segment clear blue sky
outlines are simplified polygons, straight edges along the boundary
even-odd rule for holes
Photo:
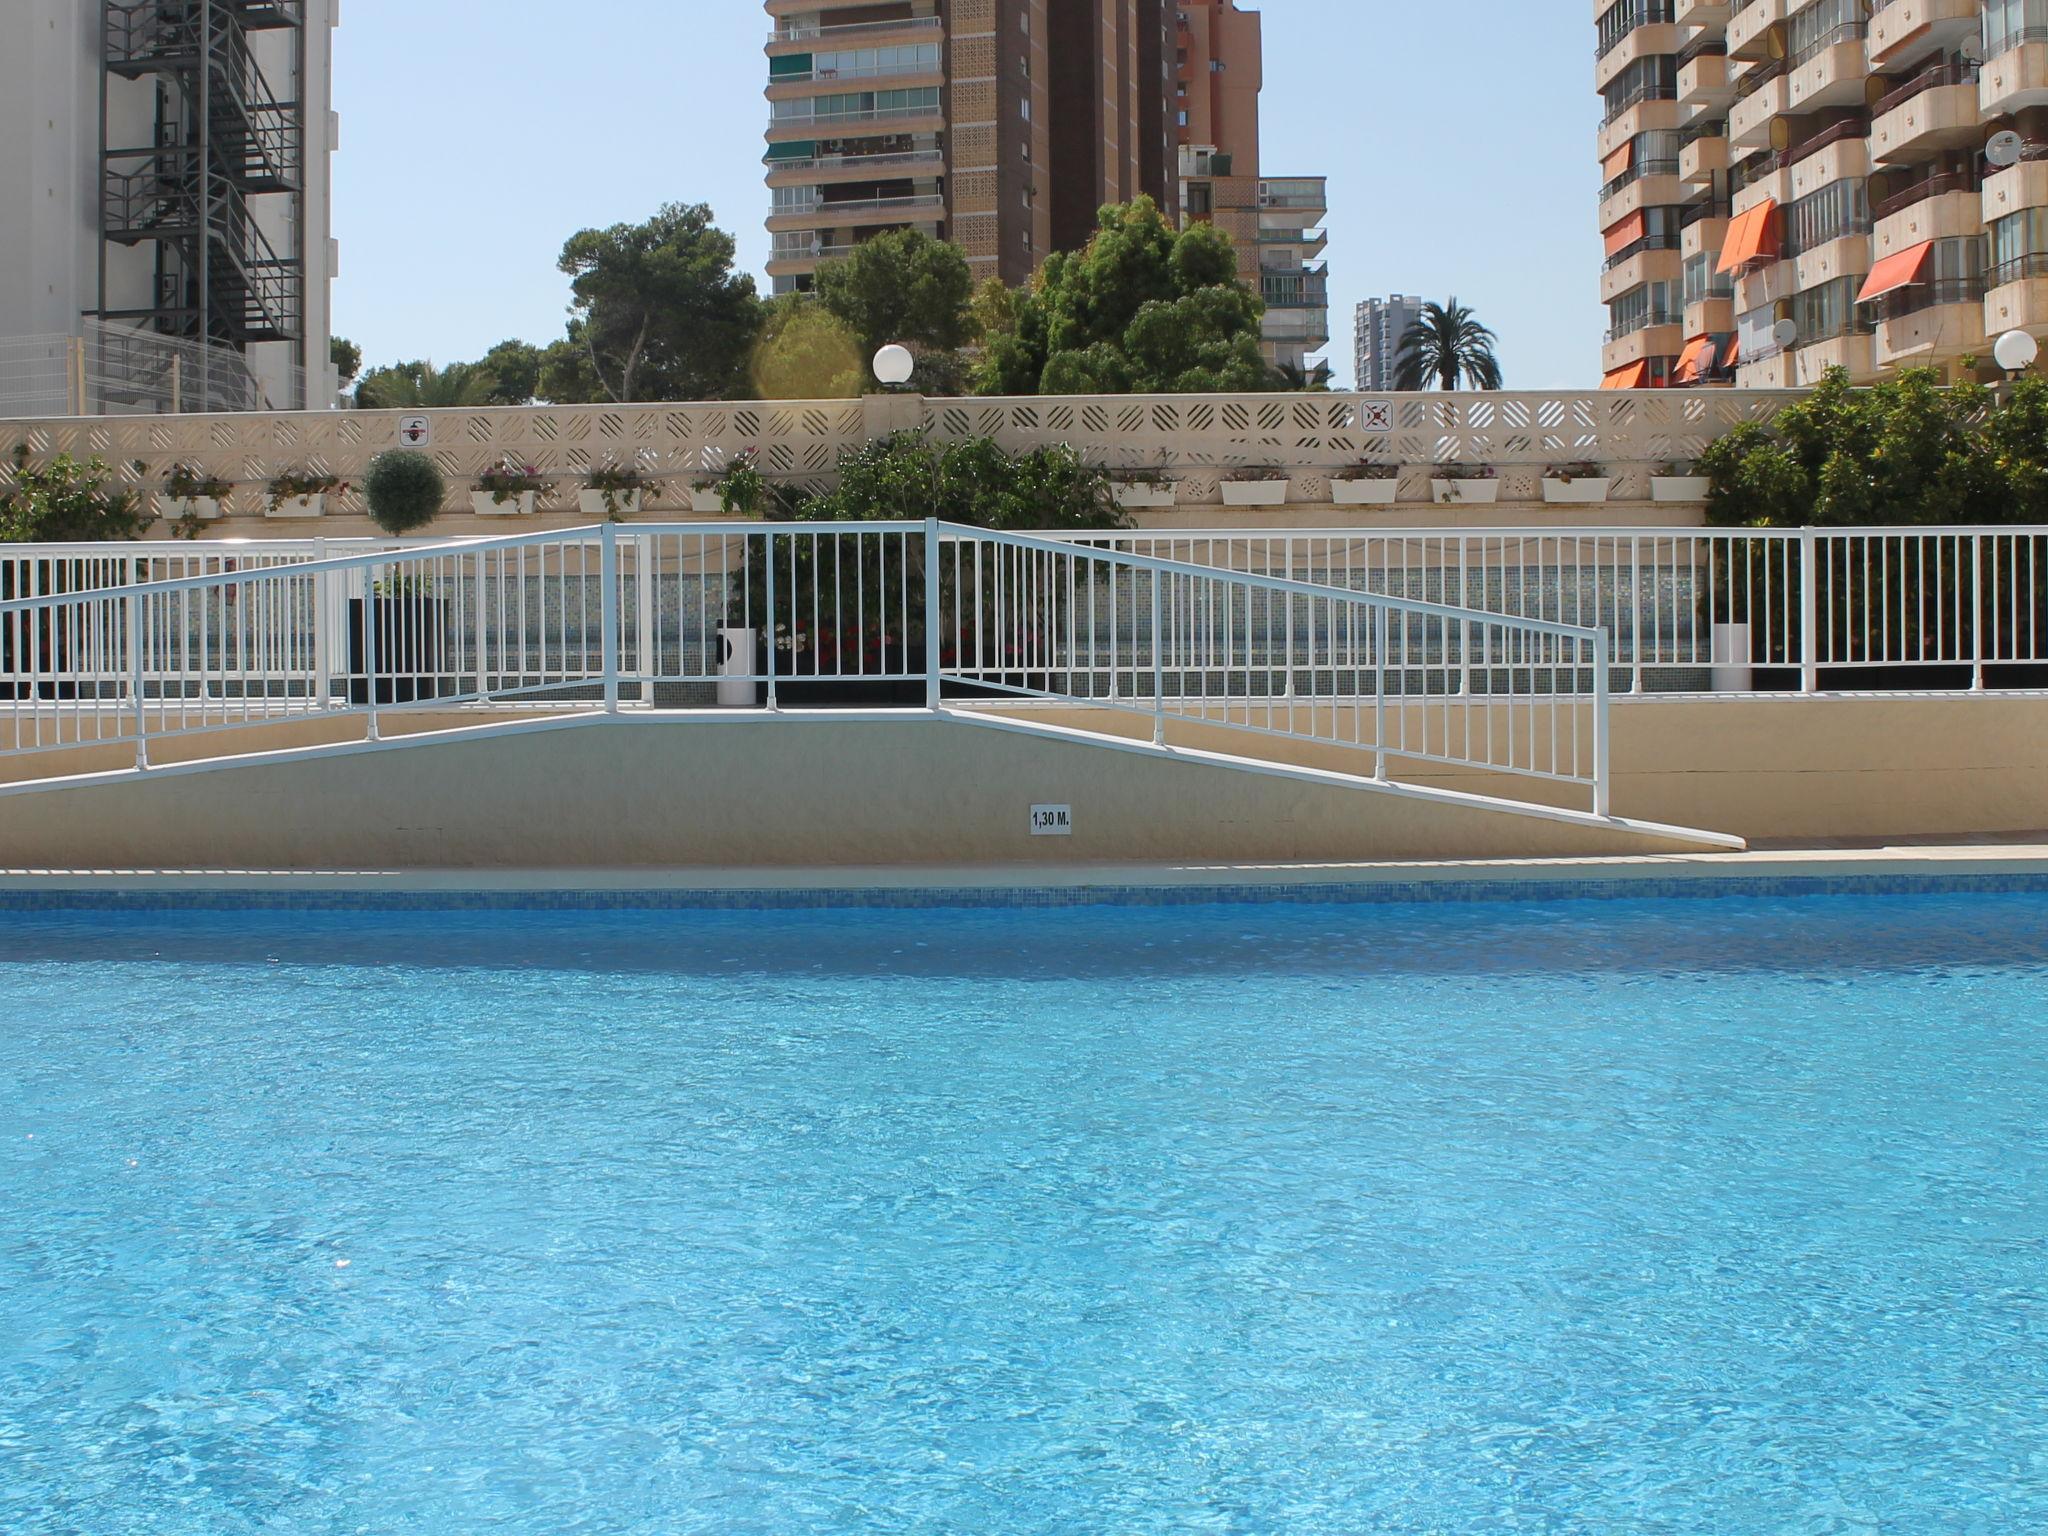
[[[761,168],[767,16],[754,0],[528,0],[347,0],[336,40],[336,101],[344,119],[334,200],[342,257],[335,328],[363,346],[370,364],[423,356],[442,362],[472,358],[508,336],[543,342],[560,334],[567,290],[553,263],[566,236],[579,228],[644,217],[664,201],[707,201],[738,239],[742,263],[758,276],[766,254]],[[1331,200],[1332,358],[1340,383],[1351,378],[1351,312],[1360,297],[1397,292],[1460,296],[1498,330],[1509,388],[1585,387],[1597,382],[1600,329],[1593,142],[1599,107],[1590,85],[1593,33],[1586,9],[1552,0],[1469,0],[1461,6],[1388,4],[1386,0],[1263,0],[1266,53],[1263,130],[1267,174],[1328,174]]]

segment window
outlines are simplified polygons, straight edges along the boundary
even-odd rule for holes
[[[1703,252],[1686,259],[1682,271],[1684,301],[1688,306],[1709,301],[1732,298],[1734,285],[1733,275],[1716,272],[1717,258],[1713,252]]]
[[[2048,274],[2048,208],[2031,208],[1995,221],[1990,228],[1991,285],[1995,285]]]
[[[1657,55],[1639,59],[1624,67],[1602,93],[1605,104],[1605,121],[1610,122],[1641,100],[1676,100],[1678,62],[1674,55]]]
[[[1871,232],[1872,224],[1864,179],[1850,178],[1829,184],[1789,204],[1784,211],[1784,233],[1781,255],[1787,258],[1810,251],[1832,240]]]
[[[1987,59],[2008,51],[2026,42],[2048,41],[2048,0],[1985,0],[1983,22],[1984,52]]]
[[[1603,57],[1621,43],[1635,29],[1644,25],[1673,22],[1674,18],[1674,0],[1618,0],[1598,20],[1598,54]]]
[[[1864,0],[1820,0],[1790,17],[1788,25],[1790,62],[1795,67],[1837,43],[1866,35]]]
[[[1847,335],[1865,333],[1869,328],[1867,317],[1859,316],[1856,295],[1864,280],[1859,275],[1836,279],[1794,295],[1789,306],[1789,316],[1798,331],[1796,345],[1805,346]]]

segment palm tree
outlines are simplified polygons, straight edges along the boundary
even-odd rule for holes
[[[1494,352],[1495,334],[1475,319],[1471,310],[1452,297],[1447,304],[1425,303],[1421,317],[1410,324],[1399,344],[1396,362],[1395,389],[1404,392],[1424,390],[1433,379],[1445,391],[1457,390],[1462,383],[1481,390],[1499,390],[1502,386],[1501,370]]]

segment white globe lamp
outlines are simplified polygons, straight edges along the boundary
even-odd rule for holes
[[[1994,344],[1994,356],[1999,367],[2009,373],[2021,372],[2032,366],[2039,356],[2039,343],[2028,332],[2015,329],[2002,334]]]
[[[908,383],[914,373],[915,359],[909,349],[899,344],[889,344],[881,348],[875,355],[872,366],[875,377],[885,386],[898,387]]]

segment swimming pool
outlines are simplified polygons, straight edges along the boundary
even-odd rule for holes
[[[13,914],[0,934],[0,1531],[166,1536],[252,1532],[2007,1532],[2048,1526],[2047,897],[1985,896],[1763,901],[837,913]]]

